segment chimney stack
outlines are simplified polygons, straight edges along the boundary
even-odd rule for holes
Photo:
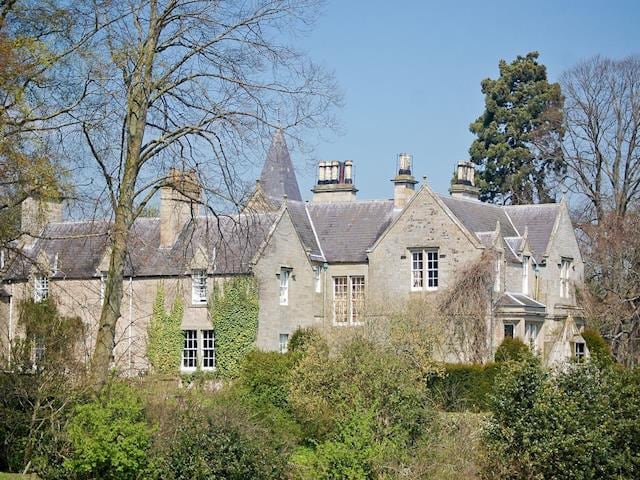
[[[399,153],[397,161],[397,174],[392,181],[394,184],[394,208],[401,209],[406,205],[415,192],[415,185],[418,183],[412,175],[412,156],[407,153]]]
[[[479,200],[479,188],[475,184],[475,168],[472,162],[466,161],[459,161],[451,185],[449,192],[454,197],[470,199],[475,200]]]
[[[46,224],[60,222],[62,221],[62,203],[60,199],[45,199],[33,196],[25,199],[21,205],[21,232],[26,235],[38,235],[42,230]]]
[[[320,162],[318,169],[318,178],[316,186],[312,189],[313,195],[312,202],[321,203],[355,201],[357,190],[354,185],[354,172],[353,163],[350,159],[344,162],[334,161]]]
[[[196,217],[199,212],[201,200],[201,190],[196,177],[195,172],[183,172],[176,169],[171,169],[168,175],[169,180],[169,184],[161,188],[160,215],[160,247],[167,248],[172,247],[185,226],[191,219]]]

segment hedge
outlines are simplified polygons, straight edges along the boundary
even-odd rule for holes
[[[495,380],[501,365],[494,363],[486,364],[444,364],[444,375],[430,380],[429,387],[433,400],[445,411],[485,411],[489,409],[490,403],[490,396],[493,390]]]

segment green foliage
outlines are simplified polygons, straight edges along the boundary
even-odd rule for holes
[[[498,79],[486,79],[482,81],[482,92],[485,96],[485,111],[469,128],[477,137],[470,148],[471,160],[481,168],[476,178],[481,191],[481,198],[492,202],[517,204],[554,201],[548,185],[548,175],[565,169],[559,145],[563,135],[562,120],[562,110],[563,102],[559,84],[550,84],[547,79],[546,67],[537,61],[539,54],[531,51],[525,57],[519,56],[510,64],[501,59],[499,66],[500,75]]]
[[[177,297],[172,306],[170,312],[166,312],[164,288],[161,284],[157,291],[151,318],[148,327],[148,345],[147,354],[154,373],[165,374],[178,373],[184,340],[181,327],[184,310],[184,306],[181,299]]]
[[[519,361],[527,356],[531,355],[531,350],[526,344],[519,339],[506,337],[498,347],[495,354],[495,362]]]
[[[581,335],[585,341],[591,357],[595,362],[603,364],[609,364],[613,362],[610,346],[598,331],[592,328],[585,328]]]
[[[290,337],[288,344],[288,350],[291,352],[303,351],[310,345],[322,341],[321,333],[315,328],[311,327],[306,328],[297,328]]]
[[[552,373],[544,370],[537,358],[531,356],[518,363],[508,364],[506,373],[498,378],[492,408],[493,416],[484,435],[488,453],[486,472],[487,478],[516,479],[549,478],[599,479],[604,478],[632,479],[640,476],[640,376],[635,372],[611,368],[600,368],[593,363],[573,364],[558,372]]]
[[[495,364],[444,364],[444,375],[430,378],[428,385],[433,399],[444,411],[485,411],[489,409],[491,396],[496,376],[499,374],[499,365]]]
[[[115,480],[143,478],[151,473],[151,459],[149,455],[151,443],[152,428],[147,425],[142,400],[132,388],[122,384],[114,383],[106,388],[96,399],[88,403],[77,405],[67,428],[68,439],[71,447],[71,455],[63,462],[69,478],[82,479],[111,479]]]
[[[277,448],[278,442],[272,439],[269,432],[252,419],[250,413],[229,402],[222,404],[209,404],[202,402],[190,406],[179,414],[172,433],[170,445],[165,442],[164,453],[161,460],[162,478],[167,480],[214,479],[242,480],[247,479],[279,479],[284,477],[285,457]]]
[[[257,331],[259,305],[257,288],[254,277],[238,276],[224,282],[222,292],[216,283],[214,290],[214,298],[212,302],[211,315],[215,332],[216,367],[222,377],[229,378],[234,378],[238,375],[241,363],[245,356],[254,348]]]

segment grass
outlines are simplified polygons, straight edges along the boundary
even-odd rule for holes
[[[28,475],[9,473],[4,473],[0,472],[0,480],[37,480],[37,476],[29,474]]]

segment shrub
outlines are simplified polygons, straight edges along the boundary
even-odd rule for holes
[[[495,357],[495,362],[519,361],[531,353],[529,347],[519,339],[506,337],[496,350]]]
[[[297,328],[291,336],[289,340],[288,347],[289,352],[295,352],[304,351],[308,346],[323,341],[320,332],[316,329],[312,327],[306,328]]]
[[[610,347],[606,341],[596,329],[590,328],[585,328],[581,335],[585,341],[590,354],[593,360],[599,363],[605,364],[609,364],[613,361]]]
[[[496,376],[499,370],[499,364],[444,364],[444,375],[431,378],[428,384],[433,399],[444,411],[485,411],[489,409],[491,396]]]
[[[640,458],[637,453],[640,447],[640,382],[637,374],[612,368],[601,368],[592,363],[573,364],[554,374],[543,369],[538,358],[530,357],[519,363],[508,364],[505,375],[501,375],[496,382],[496,391],[492,404],[492,416],[485,434],[488,457],[485,473],[488,478],[528,479],[533,478],[567,478],[567,472],[571,472],[571,478],[588,479],[614,478],[631,479],[640,476]]]
[[[82,479],[139,479],[152,472],[149,455],[151,443],[152,428],[147,425],[142,400],[132,388],[120,383],[114,383],[106,388],[95,400],[76,406],[66,430],[71,452],[63,465],[67,473],[67,478]]]

